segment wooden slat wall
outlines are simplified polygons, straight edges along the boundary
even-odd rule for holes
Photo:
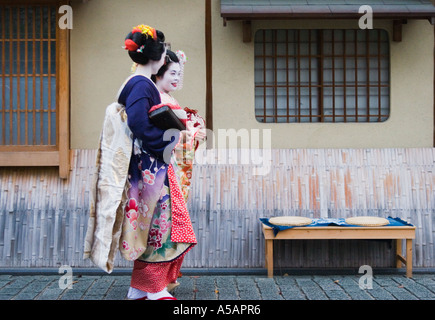
[[[418,227],[414,246],[414,267],[435,267],[434,243],[435,221],[435,175],[434,171],[435,149],[429,148],[408,149],[304,149],[272,150],[273,166],[267,176],[256,176],[252,174],[252,166],[239,164],[218,164],[209,153],[207,164],[200,154],[198,159],[201,164],[195,168],[193,186],[189,206],[199,244],[186,257],[183,267],[202,268],[258,268],[264,266],[264,245],[258,218],[279,215],[298,215],[312,217],[346,217],[354,215],[395,216],[408,220]],[[95,150],[74,150],[72,170],[67,180],[59,179],[57,168],[0,168],[0,267],[56,267],[65,264],[75,267],[92,267],[89,261],[82,259],[83,241],[87,225],[90,179],[94,169]],[[276,267],[357,267],[363,264],[385,267],[394,266],[392,256],[394,249],[387,241],[286,241],[276,245]],[[118,258],[115,267],[130,267],[131,263]],[[228,155],[234,159],[241,159],[239,150],[231,150]]]

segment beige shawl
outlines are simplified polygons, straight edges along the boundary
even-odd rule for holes
[[[107,107],[103,127],[100,138],[99,148],[97,153],[96,170],[90,198],[90,209],[87,233],[85,238],[84,259],[89,258],[95,264],[106,272],[111,273],[113,269],[115,256],[119,247],[119,239],[121,234],[123,218],[124,217],[123,208],[126,197],[124,192],[128,175],[129,164],[132,150],[132,141],[131,132],[127,124],[127,117],[124,106],[116,102]]]

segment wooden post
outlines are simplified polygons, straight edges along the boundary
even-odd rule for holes
[[[406,276],[409,278],[413,277],[412,276],[412,256],[413,252],[412,247],[412,239],[406,239]]]
[[[401,42],[402,40],[402,24],[403,24],[401,20],[393,20],[393,41],[396,42]]]
[[[249,21],[243,21],[243,41],[244,43],[248,43],[251,42],[252,35],[251,26],[251,21],[247,20]]]
[[[70,145],[69,141],[70,133],[70,128],[69,123],[70,119],[69,115],[70,95],[69,79],[70,75],[69,68],[69,29],[62,29],[58,27],[57,29],[58,35],[58,94],[58,113],[59,111],[58,120],[58,139],[59,161],[59,174],[60,178],[64,179],[68,178],[70,167]],[[68,1],[61,1],[59,5],[68,4]]]
[[[265,250],[266,254],[265,258],[266,262],[267,274],[269,278],[272,278],[273,276],[273,240],[269,240],[271,239],[264,241],[266,242],[266,246]]]
[[[212,4],[211,0],[205,0],[205,48],[206,70],[206,120],[206,126],[208,130],[213,130],[213,106],[212,83],[212,8]],[[209,140],[211,141],[207,141],[207,147],[209,147],[212,141],[212,139]]]

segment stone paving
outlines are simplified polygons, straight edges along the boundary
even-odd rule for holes
[[[367,281],[362,284],[369,288],[360,288],[361,275],[302,275],[276,276],[272,279],[262,275],[184,275],[178,279],[180,286],[175,289],[174,296],[179,300],[435,300],[435,274],[416,274],[411,278],[407,278],[403,275],[375,275],[371,282]],[[125,300],[131,276],[125,275],[73,275],[69,283],[60,275],[36,275],[0,274],[0,300]],[[71,289],[67,288],[68,284],[72,285]]]

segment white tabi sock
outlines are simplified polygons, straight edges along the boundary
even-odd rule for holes
[[[148,293],[132,287],[130,287],[128,292],[127,297],[129,299],[134,299],[132,300],[140,299],[147,296]]]
[[[151,300],[156,300],[165,297],[173,297],[167,290],[166,288],[161,291],[156,293],[148,293],[148,299]]]

